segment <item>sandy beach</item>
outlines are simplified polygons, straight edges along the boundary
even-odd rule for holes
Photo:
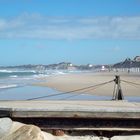
[[[46,82],[40,83],[36,85],[39,86],[46,86],[57,90],[63,92],[65,92],[82,88],[98,84],[110,81],[111,80],[115,79],[115,77],[116,73],[106,73],[102,72],[104,73],[86,73],[68,74],[51,76],[46,78]],[[114,85],[115,83],[113,82],[106,85],[100,86],[102,87],[96,87],[91,89],[80,91],[76,91],[78,92],[82,92],[88,94],[96,95],[101,96],[111,96],[113,95]],[[121,85],[124,97],[125,96],[140,96],[140,85],[129,84],[127,83],[121,82]],[[138,74],[134,74],[120,73],[120,78],[123,80],[132,82],[140,84],[140,75]],[[118,73],[117,74],[118,76]]]

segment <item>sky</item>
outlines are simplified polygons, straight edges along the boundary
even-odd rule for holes
[[[63,62],[70,62],[74,64],[113,64],[122,61],[126,58],[131,58],[132,60],[135,56],[140,55],[140,0],[0,0],[0,66],[18,65],[31,64],[49,64]]]

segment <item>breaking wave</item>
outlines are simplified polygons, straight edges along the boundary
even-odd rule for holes
[[[12,85],[0,85],[0,89],[4,89],[11,88],[15,88],[19,86],[15,84],[10,84]]]

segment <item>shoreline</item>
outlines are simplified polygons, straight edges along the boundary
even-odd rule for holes
[[[61,92],[68,92],[74,90],[83,88],[94,85],[102,83],[107,82],[114,79],[116,74],[117,76],[119,73],[106,72],[100,73],[86,73],[82,72],[84,73],[73,73],[68,74],[51,76],[46,78],[46,82],[42,82],[34,84],[32,85],[37,86],[48,87]],[[82,92],[88,95],[105,96],[112,96],[114,88],[114,82],[113,82],[106,85],[99,87],[101,88],[96,88],[91,90],[85,91],[83,90]],[[138,85],[132,85],[122,82],[121,85],[124,96],[140,96],[139,92],[140,90],[140,86]],[[140,74],[136,74],[120,73],[120,78],[127,81],[138,83],[140,83]],[[81,91],[77,92],[74,93],[81,93]]]

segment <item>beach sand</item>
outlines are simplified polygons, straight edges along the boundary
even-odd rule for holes
[[[101,73],[86,73],[68,74],[51,76],[46,78],[46,82],[40,83],[36,85],[39,86],[46,86],[57,90],[62,92],[66,92],[74,90],[79,89],[90,86],[102,83],[107,82],[111,80],[115,79],[115,77],[116,73],[109,73],[103,72]],[[77,92],[81,92],[99,96],[111,96],[113,95],[114,85],[115,83],[113,82],[106,85],[96,88],[80,91]],[[140,85],[136,85],[121,82],[121,85],[124,97],[125,96],[140,96]],[[139,83],[140,84],[140,75],[138,74],[132,74],[123,73],[119,74],[121,79],[124,80],[132,82]]]

